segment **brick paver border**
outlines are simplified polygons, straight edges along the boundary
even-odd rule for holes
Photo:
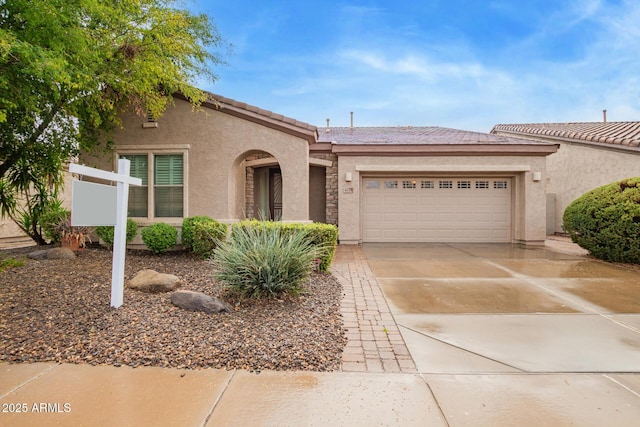
[[[388,306],[380,286],[370,268],[360,245],[339,245],[331,269],[333,274],[341,283],[343,290],[341,309],[346,336],[348,340],[342,356],[342,370],[348,372],[393,372],[416,373],[417,369]]]

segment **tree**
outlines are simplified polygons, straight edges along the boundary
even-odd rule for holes
[[[110,2],[98,0],[0,0],[0,214],[11,216],[37,243],[45,243],[37,227],[38,213],[54,200],[62,183],[63,164],[82,150],[90,150],[102,140],[109,142],[109,134],[119,123],[119,116],[125,109],[132,109],[142,115],[160,116],[171,102],[175,93],[181,93],[196,107],[206,100],[206,94],[194,86],[196,79],[217,80],[210,67],[222,64],[221,55],[210,51],[225,45],[209,17],[178,8],[173,0],[121,0]],[[24,222],[25,209],[30,219]]]

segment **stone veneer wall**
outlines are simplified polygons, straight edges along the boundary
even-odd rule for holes
[[[255,211],[254,194],[254,167],[246,167],[245,194],[245,218],[248,219],[254,218]],[[245,159],[247,161],[256,159],[256,156],[250,156]]]
[[[325,186],[326,192],[326,223],[331,224],[338,225],[338,160],[337,155],[330,153],[311,153],[309,157],[332,161],[332,166],[326,168],[326,182]]]

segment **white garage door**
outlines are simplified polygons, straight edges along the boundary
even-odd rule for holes
[[[368,242],[511,242],[511,192],[512,182],[510,178],[365,178],[363,182],[364,191],[363,210],[363,241]]]

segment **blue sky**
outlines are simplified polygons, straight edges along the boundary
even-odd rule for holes
[[[332,126],[348,126],[353,110],[355,126],[439,126],[487,132],[497,123],[600,121],[605,108],[609,121],[640,120],[640,2],[636,0],[388,0],[366,1],[188,0],[190,9],[211,16],[224,39],[233,46],[226,58],[227,65],[214,69],[219,78],[215,84],[199,83],[203,89],[318,126],[324,126],[330,117]]]

